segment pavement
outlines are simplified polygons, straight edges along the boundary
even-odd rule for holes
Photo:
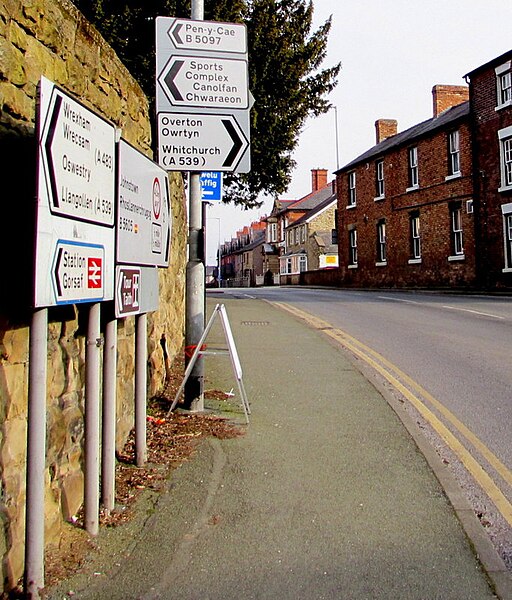
[[[250,423],[246,425],[232,363],[226,354],[204,356],[205,388],[233,390],[234,395],[222,411],[247,429],[241,438],[205,441],[194,456],[173,472],[166,488],[158,497],[139,504],[135,521],[110,532],[101,532],[97,543],[104,548],[103,561],[92,579],[82,574],[64,583],[44,597],[122,600],[238,600],[242,599],[289,600],[455,600],[512,599],[511,578],[449,472],[406,413],[392,403],[359,371],[356,361],[319,331],[314,331],[293,316],[267,302],[250,298],[242,289],[208,294],[207,304],[209,315],[218,302],[225,306],[242,372],[242,379],[251,408]],[[223,329],[216,322],[206,341],[209,348],[226,347]]]

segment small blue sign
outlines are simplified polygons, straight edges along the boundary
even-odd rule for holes
[[[222,197],[222,172],[209,171],[207,172],[202,172],[200,177],[201,187],[201,199],[204,201],[221,201]]]

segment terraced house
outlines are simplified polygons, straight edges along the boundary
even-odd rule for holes
[[[471,138],[469,102],[469,89],[465,86],[435,85],[432,90],[433,117],[398,134],[396,120],[384,119],[376,121],[376,145],[337,171],[339,231],[340,281],[343,285],[378,287],[464,287],[475,283],[475,251]]]

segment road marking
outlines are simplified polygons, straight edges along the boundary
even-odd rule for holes
[[[401,379],[432,404],[485,458],[489,463],[508,484],[512,486],[512,473],[491,451],[486,445],[440,402],[413,380],[389,361],[372,349],[343,331],[335,328],[329,323],[312,315],[285,303],[276,302],[272,303],[304,320],[314,328],[322,331],[327,335],[335,339],[357,356],[363,360],[378,372],[406,398],[431,425],[444,440],[484,491],[494,503],[507,522],[512,526],[512,505],[489,475],[458,439],[422,401],[397,378]]]
[[[455,310],[459,311],[466,312],[482,316],[503,320],[505,319],[505,317],[479,311],[457,307],[446,305],[441,306],[446,309]]]
[[[505,317],[493,314],[475,310],[469,309],[448,305],[441,305],[442,308],[452,310],[471,313],[472,314],[503,320],[505,319]],[[383,296],[378,296],[379,299],[390,300],[390,301],[399,302],[418,305],[424,305],[434,308],[438,305],[427,304],[429,303],[422,302],[399,298]]]

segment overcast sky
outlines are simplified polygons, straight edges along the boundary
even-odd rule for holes
[[[332,25],[324,68],[340,62],[342,66],[337,85],[329,100],[337,109],[305,123],[294,158],[298,167],[293,171],[291,185],[282,198],[298,199],[311,191],[311,169],[327,168],[331,179],[338,162],[341,167],[375,144],[375,121],[380,118],[397,119],[399,132],[432,117],[432,87],[437,84],[465,85],[464,74],[511,49],[512,0],[313,0],[315,29],[332,15]],[[239,208],[216,205],[207,208],[207,264],[214,264],[220,234],[221,243],[236,235],[237,230],[271,211],[272,202],[268,200],[260,210],[244,211]],[[335,138],[337,114],[338,144]]]

